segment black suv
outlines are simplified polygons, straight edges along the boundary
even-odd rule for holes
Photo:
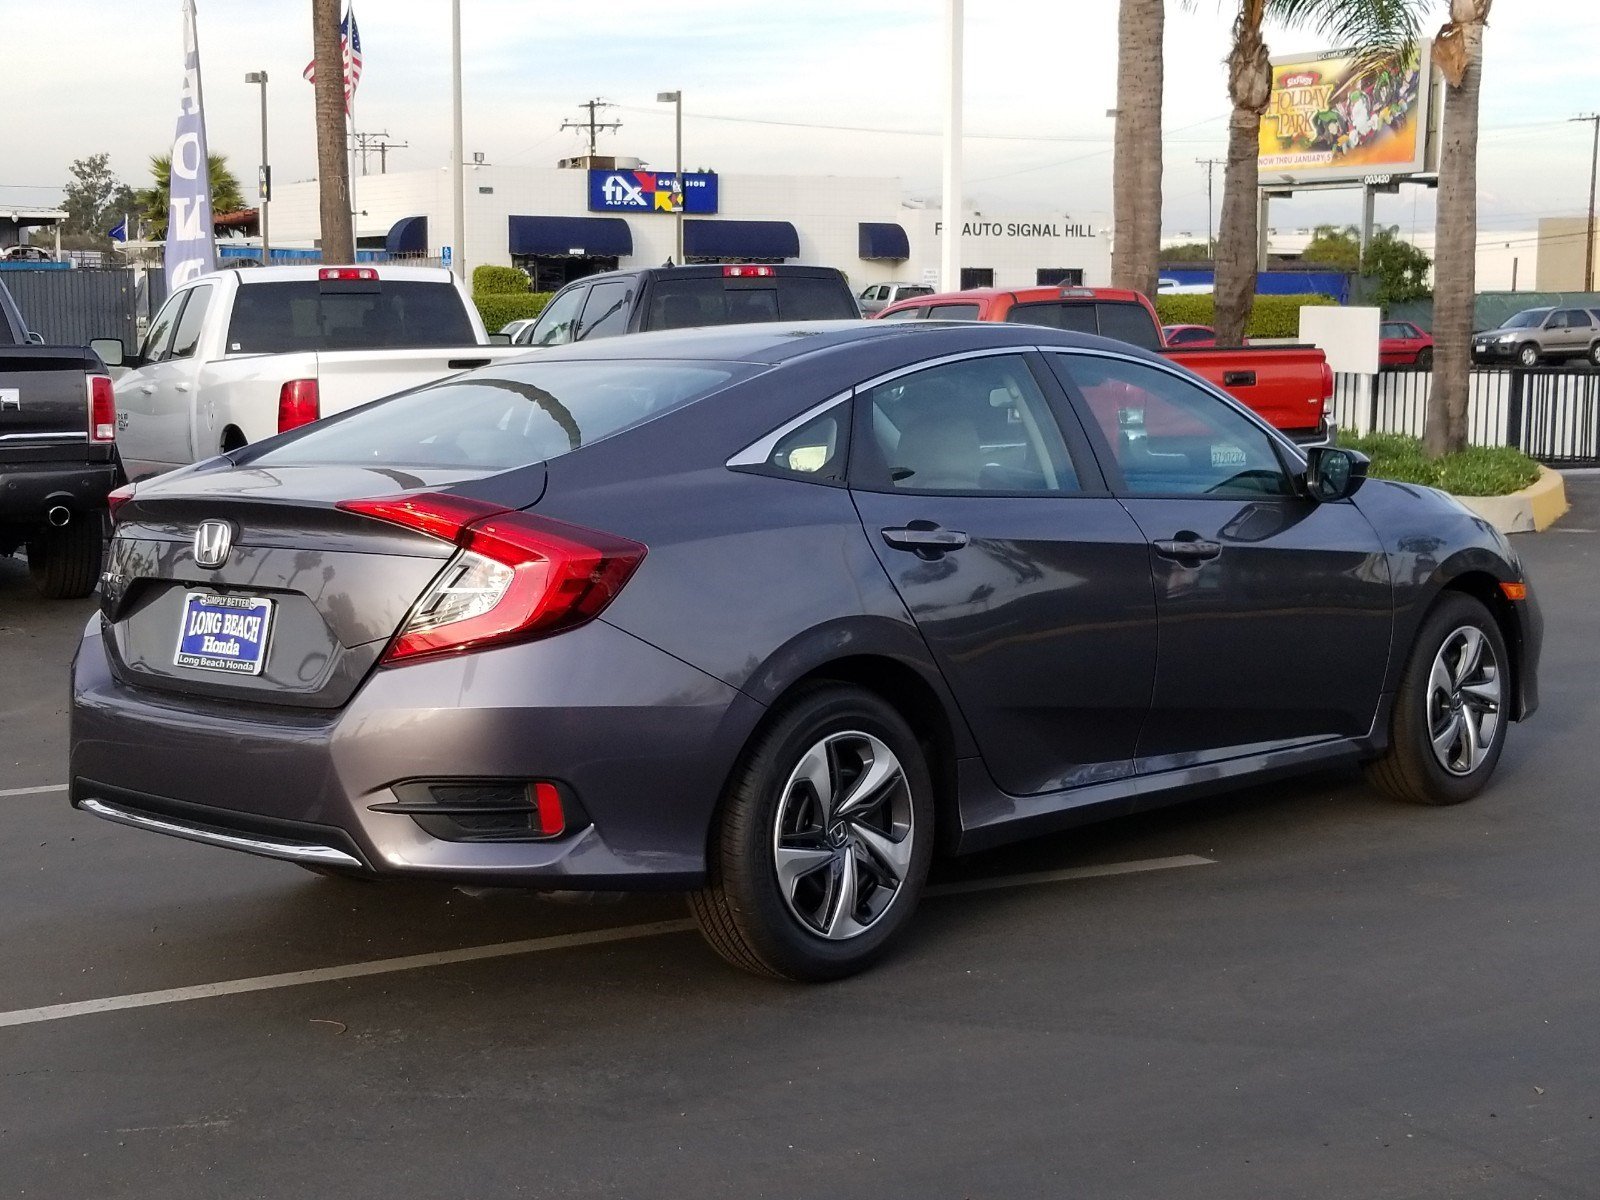
[[[569,285],[553,297],[535,324],[522,330],[514,339],[516,344],[544,346],[645,331],[760,322],[859,319],[861,314],[843,273],[830,267],[751,264],[711,264],[625,270],[592,275]]]

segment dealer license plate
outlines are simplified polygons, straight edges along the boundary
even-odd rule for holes
[[[263,598],[190,592],[186,595],[174,663],[179,666],[247,675],[259,675],[265,662],[271,625],[273,601]]]

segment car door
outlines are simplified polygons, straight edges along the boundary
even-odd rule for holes
[[[564,344],[573,340],[588,286],[581,284],[572,286],[554,296],[534,324],[516,336],[515,343],[519,345],[546,346]]]
[[[1565,319],[1565,327],[1561,335],[1561,354],[1571,357],[1587,356],[1595,336],[1589,315],[1585,310],[1579,309],[1564,310],[1561,314]]]
[[[187,365],[170,363],[169,353],[174,331],[190,289],[180,289],[168,297],[151,322],[138,354],[138,365],[115,382],[115,396],[119,419],[118,444],[129,477],[135,479],[173,466],[162,447],[162,428],[157,419],[158,396],[169,390]]]
[[[1386,555],[1374,530],[1351,501],[1317,504],[1306,497],[1285,464],[1296,463],[1288,446],[1245,410],[1174,367],[1081,350],[1046,355],[1073,395],[1111,486],[1145,537],[1159,623],[1158,667],[1150,718],[1138,744],[1137,765],[1142,772],[1154,772],[1322,740],[1368,733],[1376,714],[1393,633],[1392,592]]]
[[[217,292],[215,284],[201,282],[190,287],[167,350],[166,363],[171,369],[163,374],[152,397],[152,429],[163,454],[173,456],[173,463],[189,463],[198,457],[194,435],[199,374],[195,360],[206,318]]]
[[[945,674],[994,780],[1005,792],[1020,796],[1128,777],[1154,680],[1156,632],[1145,539],[1125,509],[1108,494],[1080,428],[1058,424],[1044,393],[1054,387],[1035,355],[1012,351],[968,355],[912,369],[857,391],[850,483],[869,541]]]

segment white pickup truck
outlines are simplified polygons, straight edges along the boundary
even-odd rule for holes
[[[136,355],[114,338],[91,343],[109,367],[128,367],[116,382],[117,438],[128,478],[135,479],[218,454],[406,389],[528,351],[489,343],[478,315],[457,279],[443,268],[385,266],[281,267],[220,271],[199,278],[174,291],[156,315]]]

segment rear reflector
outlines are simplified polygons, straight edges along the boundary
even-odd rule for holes
[[[399,525],[454,543],[462,549],[422,594],[383,657],[383,663],[393,663],[425,656],[473,650],[555,633],[590,621],[610,603],[645,556],[647,547],[629,540],[470,499],[439,493],[421,493],[408,496],[342,501],[337,508]]]
[[[320,399],[318,383],[315,379],[288,380],[281,386],[278,404],[278,432],[283,433],[314,422],[320,418]]]
[[[107,499],[109,516],[114,523],[117,518],[118,513],[122,506],[134,497],[136,484],[130,483],[115,489],[108,494]]]
[[[378,274],[375,268],[343,267],[328,267],[319,270],[318,277],[319,281],[378,281]]]
[[[116,417],[113,384],[108,375],[91,374],[87,377],[88,393],[88,426],[89,440],[94,443],[110,443],[116,439]]]
[[[775,270],[772,266],[750,265],[730,265],[724,267],[723,276],[739,278],[770,277],[775,275]]]
[[[538,831],[545,836],[555,836],[563,832],[565,827],[565,818],[559,790],[553,783],[540,781],[533,784],[532,788]]]

